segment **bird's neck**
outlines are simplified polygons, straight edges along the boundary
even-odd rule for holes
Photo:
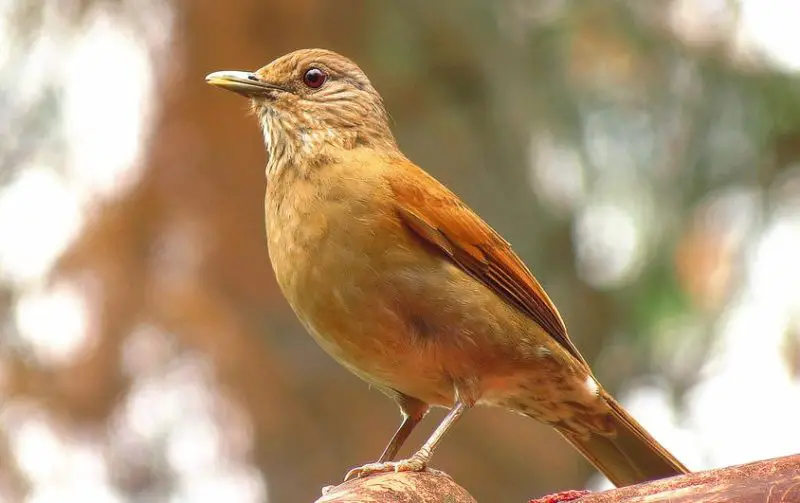
[[[323,124],[316,124],[310,121],[289,120],[280,114],[268,113],[261,117],[261,125],[268,157],[266,172],[268,177],[290,167],[294,170],[306,170],[327,162],[336,152],[362,147],[396,150],[397,145],[388,127],[369,127],[365,124],[357,126],[333,127]]]

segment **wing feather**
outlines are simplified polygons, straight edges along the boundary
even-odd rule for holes
[[[564,324],[556,308],[536,279],[507,242],[454,194],[432,177],[406,160],[402,160],[401,174],[390,179],[390,184],[395,196],[397,213],[406,226],[424,241],[432,245],[463,270],[485,285],[506,301],[530,317],[579,361],[586,363],[569,338]]]

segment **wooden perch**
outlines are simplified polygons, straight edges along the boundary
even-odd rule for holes
[[[429,469],[423,472],[394,472],[372,475],[364,478],[351,480],[326,490],[325,494],[314,503],[477,503],[475,499],[463,488],[456,484],[450,476],[440,471]]]
[[[582,503],[638,503],[642,502],[701,503],[800,503],[800,454],[736,466],[695,473],[588,495],[576,501]]]
[[[800,454],[731,467],[690,474],[597,493],[591,493],[577,499],[565,499],[552,495],[533,500],[529,503],[570,501],[577,503],[752,503],[800,503]],[[464,489],[458,485],[445,473],[433,470],[417,473],[386,473],[350,481],[329,489],[316,503],[476,503],[475,499]]]

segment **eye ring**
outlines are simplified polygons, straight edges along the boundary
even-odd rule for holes
[[[310,67],[304,74],[302,79],[304,84],[308,87],[312,89],[317,89],[321,87],[327,80],[328,76],[324,71],[320,69],[315,67]]]

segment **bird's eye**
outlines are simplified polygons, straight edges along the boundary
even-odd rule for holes
[[[317,89],[323,85],[327,79],[327,75],[324,71],[317,68],[309,68],[303,76],[303,81],[306,86],[313,89]]]

